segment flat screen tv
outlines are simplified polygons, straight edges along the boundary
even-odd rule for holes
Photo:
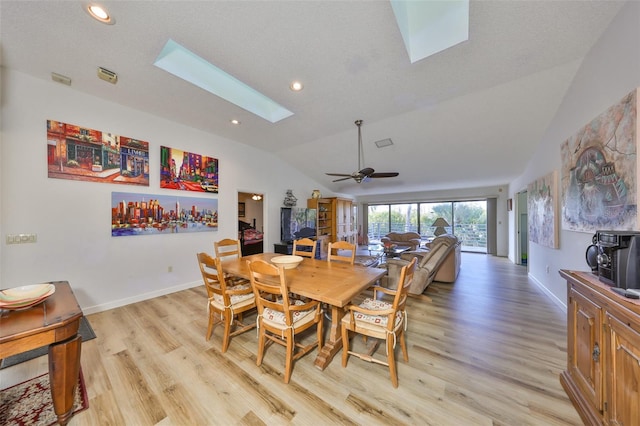
[[[282,242],[289,243],[296,239],[304,237],[316,237],[316,210],[314,209],[291,207],[283,207],[281,210],[281,238]]]

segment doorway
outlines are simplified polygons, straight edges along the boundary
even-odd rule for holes
[[[517,193],[516,210],[517,241],[516,244],[515,263],[525,266],[528,266],[528,213],[527,211],[528,201],[527,190]]]
[[[253,254],[264,253],[264,194],[251,192],[242,192],[238,191],[238,234],[241,246],[243,256]]]

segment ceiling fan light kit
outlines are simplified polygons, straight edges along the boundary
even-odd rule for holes
[[[358,183],[360,183],[371,178],[382,178],[395,177],[400,174],[397,172],[380,172],[376,173],[374,169],[369,167],[362,168],[361,164],[362,162],[363,152],[361,130],[361,126],[364,120],[356,120],[355,123],[358,128],[358,167],[359,171],[349,174],[327,173],[325,175],[341,177],[332,181],[332,182],[336,182],[353,179]]]

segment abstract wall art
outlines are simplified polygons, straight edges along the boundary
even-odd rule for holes
[[[111,208],[112,224],[112,236],[130,236],[197,232],[218,231],[218,200],[210,198],[180,197],[178,196],[112,192]]]
[[[562,177],[562,225],[563,229],[590,233],[600,229],[617,230],[634,230],[637,225],[637,217],[638,179],[637,174],[638,88],[593,120],[561,145]]]
[[[149,143],[144,141],[52,120],[47,120],[47,150],[48,178],[55,178],[107,183],[149,186]]]
[[[528,232],[530,241],[546,247],[555,248],[559,248],[558,209],[558,199],[557,170],[550,173],[528,185],[527,199],[528,209],[528,219],[529,227]]]
[[[218,193],[218,160],[214,158],[192,153],[169,147],[161,146],[160,165],[160,187],[162,188],[201,192]]]

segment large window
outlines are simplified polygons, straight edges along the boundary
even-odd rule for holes
[[[367,218],[368,228],[368,237],[370,242],[379,242],[380,238],[390,232],[418,232],[423,240],[427,240],[443,232],[454,234],[462,241],[463,249],[486,252],[487,246],[487,200],[478,201],[458,201],[429,203],[389,204],[369,205]],[[447,223],[439,228],[435,221],[442,219]]]

